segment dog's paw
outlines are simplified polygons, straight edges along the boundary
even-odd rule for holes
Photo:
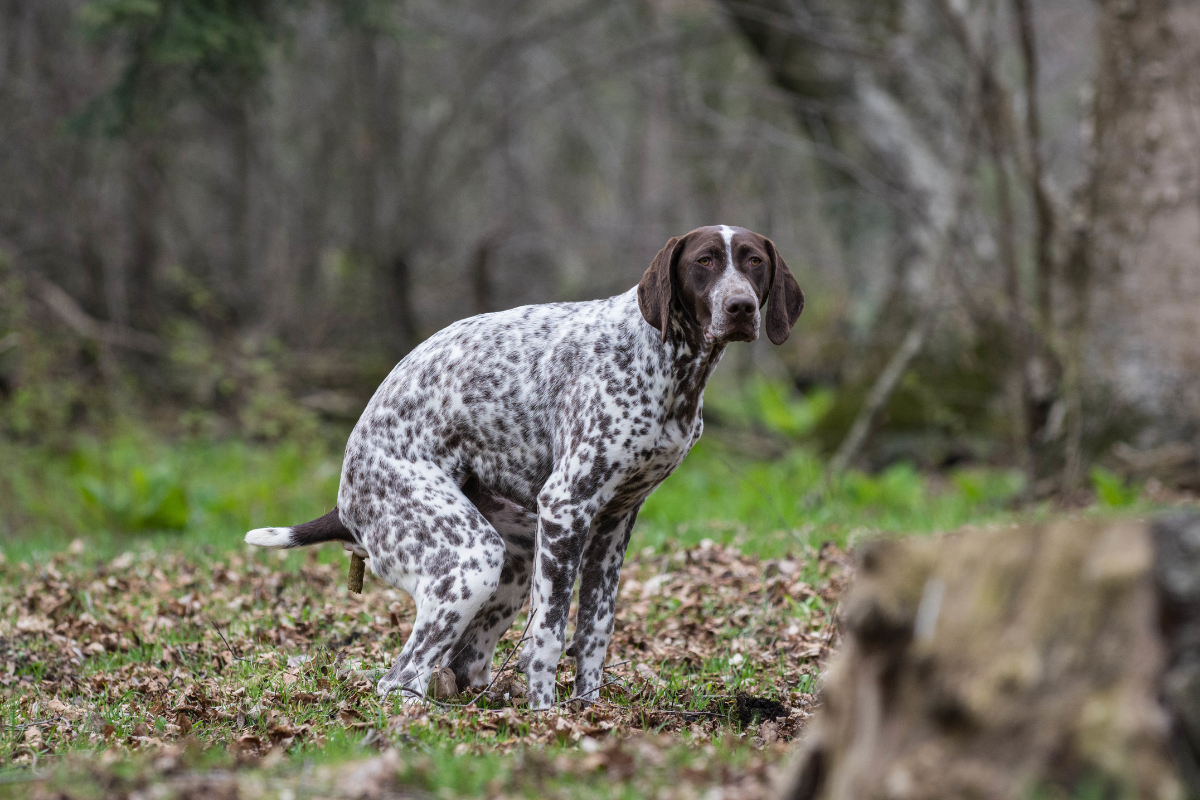
[[[405,685],[403,681],[391,679],[384,675],[376,684],[375,691],[379,699],[385,699],[394,694],[398,696],[399,704],[403,706],[420,705],[424,700],[424,692],[419,693],[411,687]]]
[[[527,694],[526,698],[529,709],[535,711],[546,711],[552,709],[555,705],[555,699],[553,690],[546,691],[536,686],[534,689],[527,689]]]

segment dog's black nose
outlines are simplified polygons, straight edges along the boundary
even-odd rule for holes
[[[726,313],[735,318],[752,316],[757,308],[757,303],[755,298],[746,295],[729,297],[725,302],[724,307]]]

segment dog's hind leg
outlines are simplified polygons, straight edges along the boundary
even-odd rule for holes
[[[459,688],[482,689],[490,684],[495,649],[500,639],[508,630],[528,597],[532,568],[532,549],[525,553],[517,554],[510,553],[506,560],[499,587],[478,613],[451,652],[448,666],[454,671]]]
[[[417,608],[413,631],[392,668],[379,681],[376,688],[380,697],[399,690],[409,699],[423,699],[431,674],[495,592],[500,580],[506,553],[503,539],[449,477],[435,465],[391,463],[378,466],[368,485],[391,487],[382,497],[373,491],[355,499],[352,492],[343,491],[349,517],[358,529],[361,542],[370,554],[372,569],[389,583],[411,593]]]
[[[453,670],[459,687],[485,688],[490,683],[494,652],[499,640],[509,628],[529,595],[537,515],[484,490],[475,481],[468,481],[462,490],[502,537],[508,550],[497,590],[477,614],[451,653],[448,666]]]

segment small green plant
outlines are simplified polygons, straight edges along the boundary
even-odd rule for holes
[[[751,382],[748,392],[753,415],[764,427],[792,438],[798,439],[810,434],[834,403],[834,393],[826,389],[820,389],[800,396],[786,384],[759,379]]]
[[[148,530],[180,530],[186,527],[188,519],[188,501],[183,486],[168,470],[161,468],[148,471],[140,466],[127,472],[107,479],[96,474],[81,474],[77,476],[77,485],[84,502],[93,510],[108,517],[115,526],[122,530],[133,532]]]
[[[1109,507],[1123,507],[1131,505],[1140,497],[1140,486],[1134,485],[1129,485],[1119,476],[1096,465],[1089,472],[1090,481],[1097,497],[1102,504]]]
[[[876,477],[854,472],[848,473],[845,477],[845,490],[850,499],[855,505],[870,508],[892,508],[903,511],[914,511],[920,508],[926,499],[925,481],[910,464],[902,463],[891,466]]]
[[[798,441],[810,435],[834,403],[834,394],[826,389],[820,389],[801,395],[788,383],[757,376],[736,385],[712,387],[705,395],[706,408],[724,424],[736,427],[756,428]]]

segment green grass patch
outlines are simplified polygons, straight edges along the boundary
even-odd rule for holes
[[[299,523],[320,515],[335,503],[342,457],[331,441],[317,439],[269,444],[230,439],[215,441],[194,438],[164,439],[145,430],[127,428],[106,440],[80,434],[66,452],[0,439],[0,546],[9,558],[43,557],[81,536],[98,555],[112,555],[137,544],[160,548],[203,546],[223,550],[236,546],[246,530],[265,525]]]
[[[678,470],[648,499],[639,517],[638,542],[659,548],[671,537],[687,545],[709,538],[770,558],[829,540],[844,546],[853,534],[926,532],[953,529],[969,522],[999,521],[1011,516],[1010,505],[1024,484],[1019,473],[991,468],[964,468],[932,479],[906,464],[898,464],[874,476],[850,470],[827,485],[824,463],[811,451],[797,446],[775,461],[759,461],[735,454],[715,442],[701,440]]]
[[[9,558],[44,557],[82,536],[95,554],[110,556],[137,544],[155,548],[206,547],[221,551],[237,545],[246,530],[266,525],[294,524],[319,516],[335,503],[341,463],[342,434],[301,443],[257,443],[240,440],[166,439],[141,430],[127,429],[105,440],[80,435],[65,453],[0,439],[0,547]],[[851,471],[826,486],[824,464],[813,451],[797,443],[775,460],[755,460],[724,447],[715,437],[706,437],[644,505],[631,546],[660,550],[671,540],[690,545],[705,539],[734,544],[750,553],[772,558],[829,540],[844,545],[852,535],[883,531],[903,533],[955,528],[965,523],[1003,519],[1023,483],[1016,472],[990,468],[966,468],[931,478],[902,463],[874,476]],[[1101,482],[1105,500],[1124,507],[1132,501],[1110,482]]]

